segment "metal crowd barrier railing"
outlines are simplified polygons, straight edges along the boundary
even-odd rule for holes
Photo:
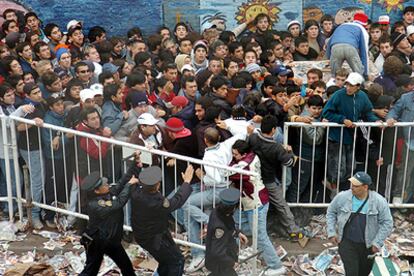
[[[62,152],[54,151],[52,142],[48,145],[39,142],[39,152],[40,160],[36,160],[39,164],[31,162],[30,158],[35,156],[28,147],[25,158],[29,173],[37,173],[30,166],[35,166],[40,169],[42,189],[41,194],[31,185],[24,185],[30,188],[30,195],[37,193],[39,200],[29,195],[31,204],[35,207],[82,219],[89,219],[81,205],[81,193],[78,187],[81,169],[85,172],[85,168],[79,168],[79,156],[81,149],[78,144],[80,138],[92,139],[99,150],[99,160],[93,160],[90,155],[86,154],[87,161],[86,168],[89,173],[92,165],[99,163],[99,170],[103,176],[105,163],[101,150],[103,143],[108,143],[111,158],[109,166],[109,182],[115,182],[116,171],[119,167],[126,171],[128,159],[125,155],[131,156],[131,152],[138,150],[151,159],[155,154],[160,160],[160,166],[163,172],[163,183],[165,183],[165,170],[167,166],[165,159],[170,158],[192,164],[201,168],[208,166],[219,169],[226,172],[227,181],[229,185],[229,175],[234,174],[249,175],[251,176],[256,173],[236,168],[206,163],[201,160],[179,155],[164,151],[145,147],[105,137],[44,123],[41,127],[37,127],[37,135],[40,142],[47,134],[50,142],[52,140],[52,132],[58,133],[62,137],[61,141],[68,139],[66,146],[62,146]],[[6,162],[5,171],[7,178],[7,197],[0,198],[0,202],[6,200],[10,207],[16,199],[19,218],[23,218],[23,205],[28,201],[22,194],[22,184],[18,185],[14,183],[21,183],[19,156],[21,156],[22,148],[18,148],[17,139],[26,139],[26,145],[30,144],[28,126],[36,126],[35,121],[17,117],[0,115],[5,155],[5,159],[12,162]],[[176,210],[175,215],[175,225],[176,243],[194,248],[206,250],[202,240],[199,244],[183,239],[177,238],[178,215]],[[252,240],[252,249],[257,252],[257,232],[258,209],[255,209],[253,219]],[[53,179],[53,190],[52,199],[46,197],[45,184],[50,179]],[[125,208],[125,230],[132,231],[129,223],[130,219],[130,209],[128,204]],[[177,162],[174,162],[173,169],[174,189],[177,189],[177,179],[182,176],[177,173]],[[45,160],[46,145],[50,147],[51,160]],[[16,128],[18,124],[25,125],[25,129],[18,132]],[[201,196],[201,211],[208,211],[203,204],[203,196]],[[9,208],[9,215],[11,221],[14,214],[13,208]],[[242,195],[242,177],[240,177],[240,198]],[[162,185],[161,191],[166,197],[165,185]],[[121,157],[118,152],[121,147],[124,151]],[[189,225],[184,225],[189,236]],[[253,257],[252,263],[256,270],[256,262]],[[67,207],[57,203],[63,200]],[[13,183],[16,189],[16,195],[13,194]],[[187,212],[188,219],[191,215],[191,211]],[[67,135],[73,136],[72,140],[67,138]],[[16,172],[14,179],[11,172]],[[71,165],[69,156],[73,158]],[[30,178],[25,174],[25,180]],[[45,177],[48,172],[49,179]],[[241,221],[241,213],[238,220]],[[204,229],[202,223],[200,229]],[[215,199],[212,205],[215,206]],[[203,186],[202,179],[200,185]],[[64,189],[63,193],[59,189]],[[57,158],[61,161],[56,162]]]
[[[370,188],[382,194],[387,200],[391,208],[414,208],[412,201],[414,175],[412,171],[414,163],[414,149],[410,151],[406,141],[411,141],[411,133],[414,122],[398,122],[392,126],[379,122],[372,123],[362,122],[355,122],[353,128],[347,128],[343,125],[328,122],[302,123],[290,123],[285,123],[283,131],[284,139],[284,145],[290,145],[295,153],[299,158],[296,167],[292,169],[283,167],[282,184],[286,199],[291,207],[327,207],[330,201],[337,192],[351,188],[348,179],[357,171],[367,172],[373,178],[373,183]],[[337,135],[333,140],[333,132]],[[341,169],[345,162],[345,168]],[[403,132],[408,129],[408,133]]]

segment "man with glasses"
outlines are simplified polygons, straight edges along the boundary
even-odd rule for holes
[[[327,231],[329,239],[335,244],[339,244],[339,253],[344,264],[346,275],[353,275],[364,276],[370,273],[372,266],[372,260],[369,259],[369,255],[378,253],[383,245],[385,240],[391,232],[393,227],[393,219],[387,201],[378,193],[369,189],[372,182],[371,176],[364,172],[357,172],[355,175],[348,179],[351,183],[351,188],[338,194],[329,205],[327,212]]]
[[[83,84],[83,88],[89,88],[92,83],[91,82],[92,75],[89,66],[84,62],[78,62],[75,66],[75,72],[76,78],[80,80],[82,83]]]

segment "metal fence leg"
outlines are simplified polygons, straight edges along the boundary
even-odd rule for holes
[[[16,200],[18,208],[19,218],[20,222],[23,218],[23,214],[22,197],[22,192],[21,190],[22,186],[20,174],[19,156],[17,143],[17,139],[15,121],[11,120],[10,124],[11,136],[11,146],[13,154],[14,173],[15,177],[16,191]]]
[[[24,165],[23,168],[23,173],[25,192],[26,204],[25,206],[27,211],[27,215],[29,227],[31,227],[33,226],[32,215],[32,206],[33,208],[32,201],[32,196],[30,184],[29,173],[29,169],[27,165]]]
[[[258,237],[258,207],[256,207],[253,212],[253,220],[252,239],[252,244],[253,252],[256,253],[257,253],[258,249],[258,241],[257,243]],[[252,269],[253,275],[257,275],[257,256],[256,256],[252,259],[251,264],[252,262]]]
[[[9,216],[9,222],[13,222],[14,215],[13,204],[13,192],[11,178],[9,153],[8,140],[8,132],[6,124],[8,123],[8,118],[4,116],[1,117],[2,126],[2,130],[4,149],[4,155],[5,169],[7,188],[7,197]]]

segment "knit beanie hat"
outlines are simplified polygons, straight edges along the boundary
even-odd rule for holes
[[[395,32],[391,34],[391,38],[392,44],[394,48],[405,38],[406,38],[406,35],[398,32]]]

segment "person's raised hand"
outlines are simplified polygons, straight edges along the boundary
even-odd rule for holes
[[[190,165],[192,164],[188,165],[184,173],[181,173],[182,177],[184,182],[189,183],[190,183],[193,177],[194,173],[194,169],[192,165]]]

